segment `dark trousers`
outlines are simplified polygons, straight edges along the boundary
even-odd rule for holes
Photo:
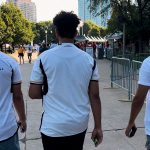
[[[86,132],[85,130],[83,133],[82,131],[82,133],[71,136],[61,137],[50,137],[45,135],[41,133],[42,137],[42,141],[44,149],[45,150],[83,150],[83,145]]]

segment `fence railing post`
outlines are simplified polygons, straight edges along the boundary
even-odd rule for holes
[[[113,59],[112,57],[111,66],[111,88],[113,88],[113,81],[114,69],[113,65],[114,61],[113,63]]]
[[[115,85],[121,88],[126,90],[128,93],[128,100],[132,101],[132,97],[135,93],[135,89],[137,88],[137,83],[138,85],[137,81],[138,76],[137,71],[139,72],[139,68],[140,68],[142,62],[137,61],[133,60],[131,61],[130,59],[124,58],[112,57],[111,70],[111,88],[115,87],[113,86]],[[133,74],[134,76],[136,73],[136,77],[133,78]]]
[[[132,90],[132,79],[131,81],[132,77],[131,79],[132,67],[132,63],[129,59],[129,78],[128,85],[129,83],[128,95],[128,99],[131,100]]]

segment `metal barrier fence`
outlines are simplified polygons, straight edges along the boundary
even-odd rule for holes
[[[111,86],[113,89],[114,85],[115,85],[126,90],[128,93],[128,99],[131,100],[133,95],[135,95],[136,90],[138,85],[137,80],[138,82],[139,69],[141,65],[142,62],[136,61],[135,60],[131,61],[130,59],[124,58],[112,57],[111,74]]]
[[[138,85],[139,73],[139,72],[142,62],[133,60],[131,63],[131,76],[130,74],[131,78],[131,92],[132,96],[135,96]]]
[[[113,57],[112,60],[112,64],[111,79],[111,87],[113,88],[114,85],[116,85],[126,90],[127,92],[128,90],[128,98],[130,99],[131,94],[130,91],[131,91],[130,88],[131,87],[130,84],[130,60],[125,58],[123,58]]]
[[[113,49],[107,48],[109,49],[105,49],[105,54],[107,59],[111,60],[113,56]]]

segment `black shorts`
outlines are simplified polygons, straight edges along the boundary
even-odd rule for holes
[[[19,53],[18,56],[20,57],[24,57],[24,54],[23,53]]]
[[[51,137],[47,136],[42,133],[41,132],[42,137],[42,141],[44,150],[83,150],[83,145],[86,132],[86,131],[83,132],[72,136],[60,137]]]
[[[32,53],[28,53],[28,56],[31,57],[32,55]]]

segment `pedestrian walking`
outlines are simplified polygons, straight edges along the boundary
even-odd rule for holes
[[[21,132],[25,132],[26,130],[26,121],[24,104],[23,97],[21,90],[21,76],[19,67],[17,62],[8,56],[0,52],[0,150],[20,150],[18,138],[18,125],[20,126]],[[19,118],[18,123],[17,125],[16,116],[16,112]]]
[[[32,57],[33,48],[31,44],[30,43],[27,51],[27,53],[29,62],[31,65]]]
[[[50,49],[54,48],[54,47],[58,46],[57,42],[54,40],[53,40],[50,46]]]
[[[40,46],[38,55],[39,55],[45,51],[49,49],[49,47],[44,43]]]
[[[93,57],[96,58],[96,43],[94,41],[92,45],[93,47]]]
[[[76,36],[77,32],[77,28],[81,20],[72,12],[65,12],[63,11],[57,14],[53,20],[53,23],[55,27],[57,37],[60,43],[62,44],[52,49],[41,54],[35,63],[32,71],[29,92],[29,96],[33,99],[39,99],[43,98],[43,104],[44,112],[42,116],[40,130],[42,137],[42,141],[44,150],[50,150],[48,149],[57,150],[82,150],[85,136],[88,126],[89,117],[90,109],[90,104],[91,106],[95,123],[91,138],[94,142],[95,146],[98,146],[102,141],[103,136],[101,124],[101,103],[99,95],[99,83],[98,85],[99,76],[97,67],[96,63],[92,57],[85,52],[81,50],[74,45],[74,40]]]
[[[18,49],[18,50],[19,63],[21,64],[21,62],[23,62],[24,65],[24,56],[25,50],[23,46],[21,44]],[[22,60],[22,61],[21,61],[21,60]]]
[[[146,58],[148,59],[145,59],[142,65],[140,70],[139,77],[138,88],[135,96],[132,103],[131,112],[129,122],[125,132],[126,136],[130,137],[134,136],[134,135],[136,131],[135,119],[136,119],[144,103],[146,97],[146,104],[145,121],[145,133],[147,137],[147,139],[146,146],[147,150],[150,150],[150,57]]]

